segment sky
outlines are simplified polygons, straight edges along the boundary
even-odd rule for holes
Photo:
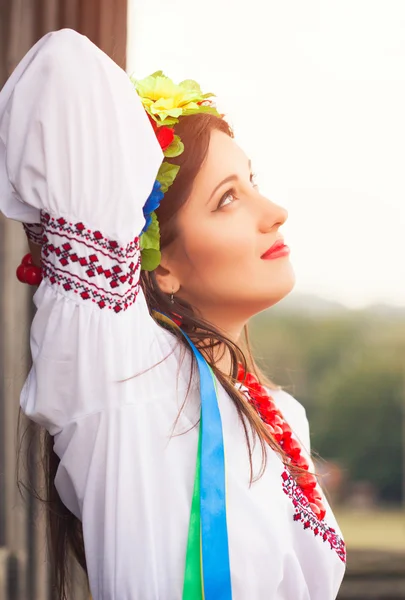
[[[190,78],[198,81],[204,90],[216,93],[218,106],[235,129],[236,140],[251,157],[261,192],[288,209],[289,218],[282,230],[289,246],[297,278],[296,290],[341,302],[354,309],[381,302],[405,307],[405,2],[401,0],[259,0],[204,0],[203,4],[189,0],[129,0],[128,72],[140,78],[160,69],[177,82]]]

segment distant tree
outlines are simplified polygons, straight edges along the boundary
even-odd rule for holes
[[[375,484],[383,500],[400,501],[402,474],[402,451],[401,428],[405,382],[405,323],[403,318],[377,315],[366,311],[348,311],[318,318],[296,313],[282,313],[270,310],[256,317],[252,325],[252,340],[261,365],[270,376],[294,395],[306,407],[311,426],[313,448],[324,458],[338,460],[353,480],[367,480]]]
[[[351,368],[336,372],[334,382],[330,377],[325,389],[327,401],[323,410],[309,411],[312,427],[312,445],[324,459],[338,459],[345,467],[351,479],[368,481],[373,483],[379,491],[382,500],[391,501],[401,501],[402,445],[402,374],[391,363],[387,364],[375,357],[363,360]]]

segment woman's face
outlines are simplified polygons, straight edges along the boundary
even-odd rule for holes
[[[253,315],[277,303],[292,290],[295,280],[288,254],[288,248],[266,257],[265,253],[282,237],[280,229],[287,219],[286,210],[262,196],[254,181],[249,160],[234,140],[224,133],[213,130],[207,156],[195,180],[190,197],[179,212],[177,219],[178,234],[175,241],[162,251],[162,268],[158,273],[158,281],[161,288],[168,293],[174,292],[197,308],[205,319],[230,334],[237,335],[244,323]]]

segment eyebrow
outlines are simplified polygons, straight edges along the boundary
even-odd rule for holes
[[[207,203],[210,202],[213,197],[219,188],[226,183],[237,180],[239,179],[239,175],[233,174],[224,179],[216,186],[211,194]],[[251,161],[249,158],[248,163],[249,169],[251,169],[251,165],[252,165]]]

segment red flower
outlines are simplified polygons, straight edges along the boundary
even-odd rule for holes
[[[273,400],[266,390],[252,373],[245,373],[241,364],[239,364],[237,377],[239,381],[247,387],[249,392],[249,401],[257,410],[264,423],[266,423],[270,433],[286,454],[290,463],[295,466],[301,468],[304,472],[299,473],[296,477],[296,482],[301,488],[303,495],[304,502],[308,502],[311,507],[314,514],[320,520],[324,519],[326,512],[322,502],[322,497],[317,488],[317,479],[315,475],[309,472],[309,462],[301,453],[301,446],[296,439],[292,438],[292,431],[282,414],[277,408]],[[296,500],[293,505],[297,505]]]
[[[152,126],[155,133],[156,133],[158,127],[156,122],[147,112],[147,116]]]
[[[309,465],[306,459],[306,458],[301,455],[300,457],[295,460],[294,459],[294,464],[299,467],[308,471],[309,469]]]
[[[316,490],[315,489],[317,485],[317,480],[316,476],[310,473],[303,473],[298,476],[297,481],[301,488],[306,490],[307,494],[311,493],[310,501],[314,501],[315,497],[321,500],[321,496],[316,492],[312,494],[312,490]]]
[[[176,314],[177,313],[172,313],[172,319],[175,324],[179,327],[181,327],[182,323],[182,318],[181,316]]]
[[[241,363],[238,363],[238,369],[237,378],[239,382],[244,382],[245,374],[245,372],[243,367]]]
[[[174,137],[174,130],[171,128],[164,126],[163,127],[159,127],[156,132],[157,139],[163,151],[164,151],[170,146],[173,141]]]
[[[291,437],[286,437],[285,440],[283,435],[283,448],[286,453],[290,456],[293,461],[295,461],[299,459],[301,454],[301,448],[299,444],[295,439]]]
[[[282,429],[278,426],[276,425],[271,426],[273,427],[274,434],[273,435],[276,441],[279,443],[281,442],[283,435]]]

